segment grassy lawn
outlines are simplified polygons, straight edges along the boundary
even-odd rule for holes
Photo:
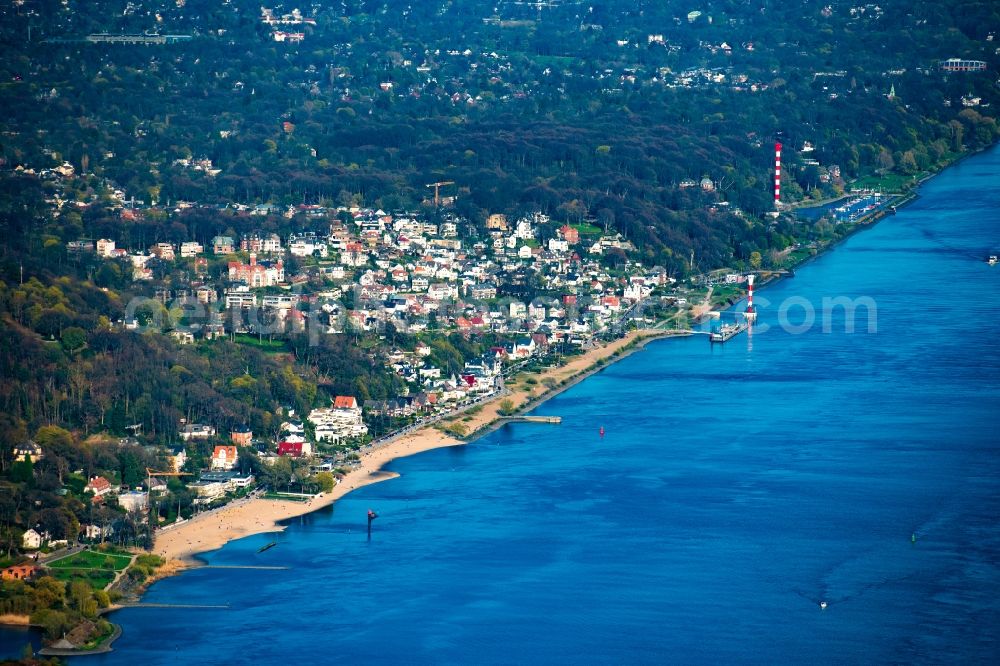
[[[261,496],[265,499],[288,501],[307,502],[312,498],[306,497],[302,497],[280,493],[268,492]]]
[[[874,189],[897,192],[905,189],[909,186],[913,184],[913,177],[899,174],[890,173],[882,176],[868,176],[851,183],[851,187]]]
[[[712,300],[712,304],[720,304],[724,303],[729,299],[735,296],[742,297],[744,291],[741,287],[734,285],[720,285],[713,291]]]
[[[808,248],[800,248],[789,253],[781,263],[781,266],[785,267],[790,266],[794,266],[800,263],[812,255],[812,251]]]
[[[236,335],[235,342],[246,345],[256,347],[266,352],[281,352],[286,351],[287,347],[285,340],[276,340],[258,339],[257,337],[249,335]]]
[[[75,581],[83,581],[95,589],[104,589],[114,578],[114,572],[107,570],[80,570],[52,569],[50,573],[55,579],[66,582],[68,585]]]
[[[578,231],[582,235],[599,235],[603,232],[600,228],[594,225],[586,223],[578,223],[570,225],[570,226]]]
[[[88,550],[84,550],[69,557],[53,562],[48,568],[55,569],[104,569],[110,571],[116,571],[126,568],[131,560],[131,556],[118,554],[106,553]]]
[[[110,623],[105,623],[107,626],[97,635],[88,640],[87,643],[82,646],[84,650],[92,650],[97,648],[100,644],[111,636],[114,632],[114,626]]]

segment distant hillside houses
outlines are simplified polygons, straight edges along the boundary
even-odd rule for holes
[[[228,262],[228,273],[230,281],[244,284],[254,288],[261,287],[275,286],[285,281],[285,274],[283,262],[279,259],[273,263],[269,262],[258,263],[256,253],[251,253],[247,265],[237,261]]]
[[[207,247],[191,240],[180,243],[180,259],[194,258],[194,271],[173,271],[172,244],[155,244],[147,254],[128,254],[136,280],[170,280],[159,292],[161,302],[170,307],[168,294],[194,298],[205,306],[220,301],[218,310],[248,310],[263,307],[279,333],[314,328],[323,334],[337,334],[350,330],[375,331],[390,323],[398,330],[417,335],[431,326],[464,334],[487,333],[509,336],[512,340],[533,338],[534,345],[566,343],[579,345],[626,313],[631,306],[649,296],[653,288],[670,284],[660,269],[647,270],[629,257],[637,250],[631,241],[616,233],[601,233],[595,219],[555,224],[543,213],[529,213],[510,220],[498,212],[487,217],[487,235],[468,241],[456,232],[469,222],[449,211],[433,221],[422,211],[395,211],[355,207],[330,208],[307,203],[285,208],[269,203],[228,205],[239,217],[280,214],[328,220],[328,231],[297,232],[284,240],[275,233],[253,232],[242,235],[238,243],[226,234],[215,236]],[[396,370],[418,390],[440,391],[444,402],[451,391],[472,390],[468,383],[435,375],[436,370],[409,362]],[[252,318],[208,317],[186,342],[214,339],[229,334],[253,334]],[[503,294],[534,288],[564,296],[560,303],[495,303]],[[212,283],[209,260],[201,255],[206,249],[220,256],[244,251],[246,259],[233,257]],[[511,358],[536,353],[528,342],[511,347]],[[110,238],[97,241],[102,256],[119,252]],[[301,257],[296,274],[286,274],[286,257]],[[350,289],[352,308],[347,310],[342,301]],[[610,253],[615,268],[604,267]],[[697,180],[681,184],[698,187]]]
[[[119,494],[117,499],[118,505],[128,512],[141,512],[145,510],[148,505],[148,497],[147,493],[140,491],[132,491]]]
[[[277,454],[280,456],[303,457],[312,455],[312,444],[305,439],[305,429],[302,422],[293,420],[284,422],[280,426],[277,441]]]
[[[195,257],[204,252],[204,247],[199,243],[192,241],[187,241],[180,244],[180,256],[183,258],[188,258]]]
[[[354,396],[335,396],[332,407],[313,409],[307,417],[309,422],[313,424],[316,440],[333,443],[339,443],[342,439],[364,437],[368,432],[368,428],[363,421],[361,407]]]
[[[956,58],[951,58],[939,62],[939,67],[942,71],[951,72],[970,72],[985,71],[987,68],[987,64],[985,61]]]
[[[44,458],[44,453],[41,447],[33,441],[29,440],[21,444],[15,446],[13,450],[13,461],[36,462]]]
[[[293,237],[289,242],[289,253],[294,256],[326,258],[329,253],[329,247],[325,239],[315,237]]]
[[[194,439],[207,439],[216,435],[216,429],[212,426],[201,424],[185,424],[180,430],[179,435],[182,440],[187,441]]]
[[[214,470],[222,470],[226,471],[234,469],[238,461],[238,448],[234,445],[217,445],[214,449],[211,459],[211,468]]]
[[[496,389],[502,370],[501,356],[507,356],[506,350],[497,350],[502,353],[485,354],[477,359],[465,363],[461,376],[462,381],[475,393],[483,393],[490,392]]]
[[[233,238],[228,236],[217,236],[212,239],[212,249],[214,254],[231,254],[235,252],[235,244]]]
[[[256,234],[245,236],[241,239],[240,247],[241,251],[259,254],[279,254],[285,252],[280,237],[273,233],[263,237]]]

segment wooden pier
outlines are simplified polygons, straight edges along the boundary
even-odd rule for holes
[[[119,605],[120,608],[166,608],[189,609],[228,609],[232,608],[229,604],[221,605],[182,604],[156,603],[137,602],[133,603],[124,603]]]
[[[563,418],[559,416],[520,416],[515,416],[505,417],[501,420],[505,423],[523,422],[528,423],[537,423],[560,424]]]
[[[238,569],[261,570],[287,570],[291,568],[287,566],[276,566],[254,565],[205,565],[197,568],[202,569]]]

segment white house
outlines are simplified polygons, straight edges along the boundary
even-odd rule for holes
[[[226,493],[225,484],[217,481],[200,481],[192,483],[187,486],[198,496],[194,503],[204,504],[223,496]]]
[[[534,237],[534,232],[532,226],[531,219],[523,218],[517,222],[514,236],[518,239],[526,240]]]
[[[332,408],[315,409],[311,411],[308,418],[315,426],[315,437],[319,441],[339,442],[342,438],[351,437],[360,437],[367,434],[369,428],[363,423],[361,406],[354,396],[335,396]]]
[[[130,491],[132,492],[123,493],[118,496],[118,504],[128,512],[137,511],[144,511],[148,505],[148,497],[146,493],[139,491]]]
[[[247,285],[239,285],[225,291],[225,307],[229,309],[252,308],[257,306],[257,295],[251,291]]]
[[[104,476],[93,476],[84,487],[84,491],[93,493],[97,498],[113,491],[114,489],[109,481]]]
[[[96,250],[98,255],[102,257],[109,258],[113,256],[116,248],[115,241],[110,239],[99,239],[96,243]]]
[[[218,471],[216,472],[204,472],[201,474],[200,481],[205,482],[215,482],[223,484],[224,490],[228,492],[250,487],[253,484],[254,478],[252,474],[243,474],[233,471]]]
[[[569,243],[563,239],[551,238],[548,242],[548,249],[552,252],[556,253],[561,252],[568,252],[569,248]]]
[[[23,533],[22,544],[25,549],[38,549],[41,547],[43,539],[41,534],[33,529],[30,529]]]
[[[318,239],[296,239],[289,244],[289,253],[295,256],[306,257],[317,256],[326,258],[328,255],[328,246],[325,241]]]
[[[280,426],[280,430],[282,433],[286,433],[290,435],[302,435],[305,433],[303,423],[295,421],[285,421]]]
[[[193,439],[206,439],[215,435],[217,430],[211,426],[200,424],[188,424],[183,428],[179,434],[180,438],[185,441]]]
[[[172,451],[168,456],[168,459],[175,472],[181,471],[187,460],[187,456],[185,448],[179,447]]]
[[[226,445],[219,445],[215,447],[211,460],[211,468],[214,470],[231,470],[236,466],[238,457],[238,450],[236,446]]]
[[[187,258],[194,257],[204,252],[204,248],[199,242],[192,241],[181,242],[180,249],[180,256],[183,258]]]
[[[536,347],[534,339],[529,337],[520,339],[514,344],[514,356],[517,358],[526,358],[531,356],[535,353]]]
[[[103,527],[93,524],[84,525],[83,532],[84,538],[92,541],[111,536],[113,533],[113,528],[109,526]]]

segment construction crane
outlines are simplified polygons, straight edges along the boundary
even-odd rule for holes
[[[454,181],[441,181],[433,183],[427,184],[426,183],[425,187],[434,187],[434,201],[435,207],[439,207],[440,201],[439,190],[441,186],[451,185],[455,184]]]
[[[193,474],[185,472],[163,471],[157,471],[147,467],[146,469],[147,475],[147,503],[151,493],[151,481],[153,476],[174,476],[172,477],[189,476]]]

